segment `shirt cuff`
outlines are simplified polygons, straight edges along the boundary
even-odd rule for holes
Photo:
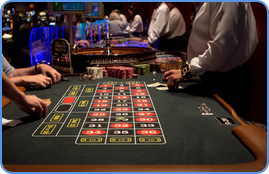
[[[199,63],[200,62],[200,58],[198,57],[193,58],[190,62],[190,67],[191,71],[190,71],[192,75],[197,76],[201,75],[205,73],[205,70],[202,69]]]

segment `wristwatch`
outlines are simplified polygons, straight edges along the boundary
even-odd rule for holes
[[[35,65],[35,72],[38,74],[42,74],[38,71],[37,67],[38,65],[39,64]]]
[[[188,63],[187,62],[184,66],[183,65],[181,69],[180,69],[182,77],[183,77],[183,80],[187,80],[192,78],[193,76],[190,71],[190,67]]]

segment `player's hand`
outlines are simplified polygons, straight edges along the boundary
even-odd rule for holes
[[[170,90],[174,90],[178,89],[178,85],[180,80],[182,80],[182,78],[181,71],[179,70],[171,70],[166,72],[165,72],[163,76],[163,80],[166,81],[167,81],[167,86],[169,89]]]
[[[148,43],[148,40],[144,39],[143,41],[142,39],[142,43]]]
[[[59,82],[61,78],[61,74],[53,68],[48,65],[44,64],[40,64],[37,66],[37,70],[42,74],[45,76],[50,76],[52,78],[53,82],[53,84],[59,83]]]
[[[90,47],[90,44],[88,40],[85,40],[85,43],[86,47]]]
[[[34,95],[25,95],[23,99],[18,102],[20,103],[16,103],[20,109],[21,110],[31,115],[38,116],[36,117],[46,116],[47,114],[47,107],[46,102],[39,98]]]
[[[30,86],[34,87],[32,86],[40,86],[44,88],[50,87],[52,84],[52,79],[49,77],[45,76],[42,74],[37,74],[39,75],[23,76],[24,85]]]
[[[77,43],[78,46],[83,46],[84,48],[84,44],[86,47],[90,47],[90,45],[89,41],[85,40],[79,40]]]

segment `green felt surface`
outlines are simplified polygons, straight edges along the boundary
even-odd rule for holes
[[[185,88],[176,92],[160,91],[153,88],[148,88],[160,121],[167,143],[164,145],[130,145],[126,146],[108,145],[75,145],[76,134],[74,137],[33,137],[32,134],[44,119],[32,120],[27,118],[27,114],[22,112],[12,103],[5,107],[2,111],[2,116],[8,119],[20,118],[24,117],[25,123],[6,130],[2,135],[2,164],[19,164],[23,165],[40,164],[115,164],[230,164],[250,162],[255,160],[251,154],[232,134],[231,129],[235,126],[222,126],[216,121],[214,117],[231,117],[215,100],[211,98],[197,82],[197,79],[187,83],[186,82],[179,84]],[[34,94],[41,98],[51,98],[51,104],[48,108],[49,113],[62,97],[70,85],[83,84],[91,84],[95,85],[101,81],[105,82],[112,81],[144,81],[148,84],[153,83],[151,74],[144,76],[140,76],[136,79],[120,79],[108,77],[96,81],[86,82],[80,81],[78,76],[68,77],[69,81],[63,81],[49,89],[26,91],[26,94]],[[206,103],[209,108],[211,108],[214,114],[213,116],[201,116],[197,109],[202,103]],[[162,82],[161,78],[163,74],[157,74],[156,81]],[[68,130],[62,132],[62,134],[69,134]]]

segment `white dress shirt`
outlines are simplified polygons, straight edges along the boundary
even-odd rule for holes
[[[128,23],[126,18],[125,15],[121,14],[120,15],[120,19],[124,24]]]
[[[148,34],[148,39],[149,43],[151,43],[155,42],[158,38],[167,34],[169,30],[169,24],[168,26],[170,16],[169,12],[169,8],[167,6],[163,1],[154,11],[153,13],[149,27]]]
[[[249,2],[207,2],[202,5],[196,16],[194,21],[191,35],[189,41],[187,53],[187,58],[191,68],[191,73],[194,75],[201,75],[208,71],[212,71],[225,72],[243,64],[250,58],[256,47],[258,42],[257,35],[255,18],[254,17],[251,6]]]
[[[131,26],[129,26],[125,29],[130,32],[143,32],[143,22],[141,16],[137,14],[138,15],[135,15],[133,22],[129,25]]]
[[[184,19],[181,13],[177,8],[178,7],[174,7],[170,12],[170,21],[169,19],[170,30],[167,34],[167,36],[166,34],[167,39],[171,39],[177,37],[177,36],[181,36],[186,32],[186,28]]]

